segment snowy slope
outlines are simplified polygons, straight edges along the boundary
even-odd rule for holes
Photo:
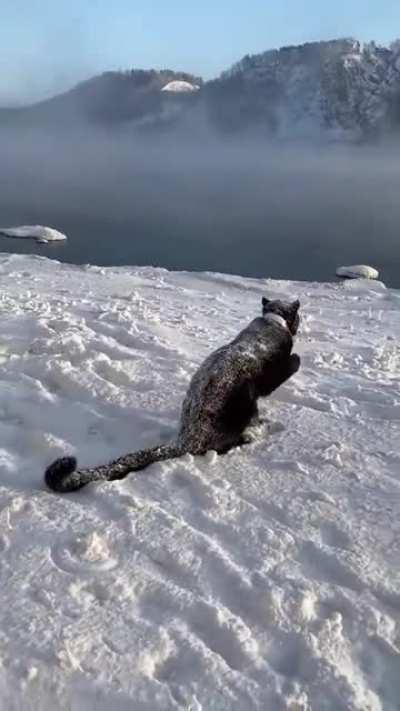
[[[15,710],[202,710],[335,711],[347,709],[396,711],[400,706],[400,301],[377,283],[315,284],[265,281],[210,274],[169,273],[161,269],[74,267],[37,257],[1,255],[0,432],[1,449],[0,530],[2,604],[0,608],[0,709]],[[93,486],[64,498],[43,489],[43,468],[61,452],[78,452],[81,464],[99,462],[132,449],[167,440],[175,431],[181,400],[194,369],[209,351],[233,336],[259,311],[261,294],[302,299],[303,323],[295,350],[302,355],[302,371],[261,407],[269,421],[255,443],[218,459],[214,454],[162,463],[118,483]]]
[[[280,138],[311,138],[328,137],[340,140],[355,140],[374,137],[386,132],[392,119],[391,112],[400,101],[400,42],[395,42],[389,47],[382,47],[373,42],[364,44],[352,39],[340,39],[283,48],[245,57],[222,75],[215,84],[213,95],[220,115],[224,118],[224,104],[229,105],[231,112],[228,120],[243,127],[255,127],[264,125]],[[227,97],[231,92],[231,102],[227,104]]]
[[[189,83],[191,82],[175,80],[168,83],[163,87],[162,87],[161,91],[165,92],[180,93],[185,93],[197,91],[200,89],[200,85]]]

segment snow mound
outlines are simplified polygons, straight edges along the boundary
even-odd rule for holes
[[[1,291],[0,296],[0,592],[0,709],[21,710],[142,711],[186,709],[230,711],[339,710],[399,711],[400,685],[400,304],[389,292],[354,292],[340,284],[315,284],[252,279],[216,274],[170,273],[164,269],[76,267],[39,257],[0,254]],[[167,441],[175,435],[181,402],[195,368],[214,349],[231,339],[261,310],[261,296],[301,300],[302,322],[295,348],[303,360],[300,372],[259,407],[265,420],[254,442],[219,458],[215,453],[160,463],[122,481],[95,485],[69,496],[53,495],[43,485],[44,468],[64,452],[77,454],[82,466],[103,462],[127,451]]]
[[[370,279],[362,278],[355,278],[351,279],[346,279],[344,283],[344,287],[346,290],[357,291],[361,292],[364,291],[370,292],[373,291],[378,293],[387,292],[387,287],[382,281]]]
[[[174,80],[165,85],[160,91],[166,92],[181,93],[188,93],[197,91],[201,88],[199,86],[186,81],[178,80]]]
[[[364,265],[355,265],[351,266],[343,266],[338,268],[336,272],[337,276],[346,278],[355,279],[361,278],[364,279],[378,279],[379,273],[376,269],[370,266]]]
[[[0,228],[0,234],[10,238],[27,239],[34,239],[41,243],[45,243],[57,241],[63,241],[67,239],[66,235],[55,229],[46,226],[38,225],[27,225],[25,226],[7,228]]]

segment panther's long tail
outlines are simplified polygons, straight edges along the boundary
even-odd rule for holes
[[[48,487],[54,491],[64,493],[75,491],[92,482],[117,480],[125,478],[130,472],[142,470],[151,464],[162,460],[177,458],[185,454],[185,450],[174,443],[127,454],[108,464],[88,469],[77,469],[77,460],[73,457],[67,457],[58,459],[47,468],[45,474],[45,481]]]

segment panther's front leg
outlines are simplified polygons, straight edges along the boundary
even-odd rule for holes
[[[266,397],[271,394],[291,377],[299,370],[301,361],[299,356],[297,354],[293,354],[283,361],[276,363],[272,368],[269,363],[262,374],[258,384],[259,386],[259,396]]]
[[[289,359],[288,364],[287,372],[288,374],[286,379],[288,379],[293,375],[299,370],[301,364],[301,360],[299,355],[297,354],[292,354]]]

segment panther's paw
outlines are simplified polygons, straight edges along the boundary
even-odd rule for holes
[[[299,369],[301,364],[301,360],[299,355],[297,354],[292,354],[289,359],[289,371],[291,375],[295,374]]]

